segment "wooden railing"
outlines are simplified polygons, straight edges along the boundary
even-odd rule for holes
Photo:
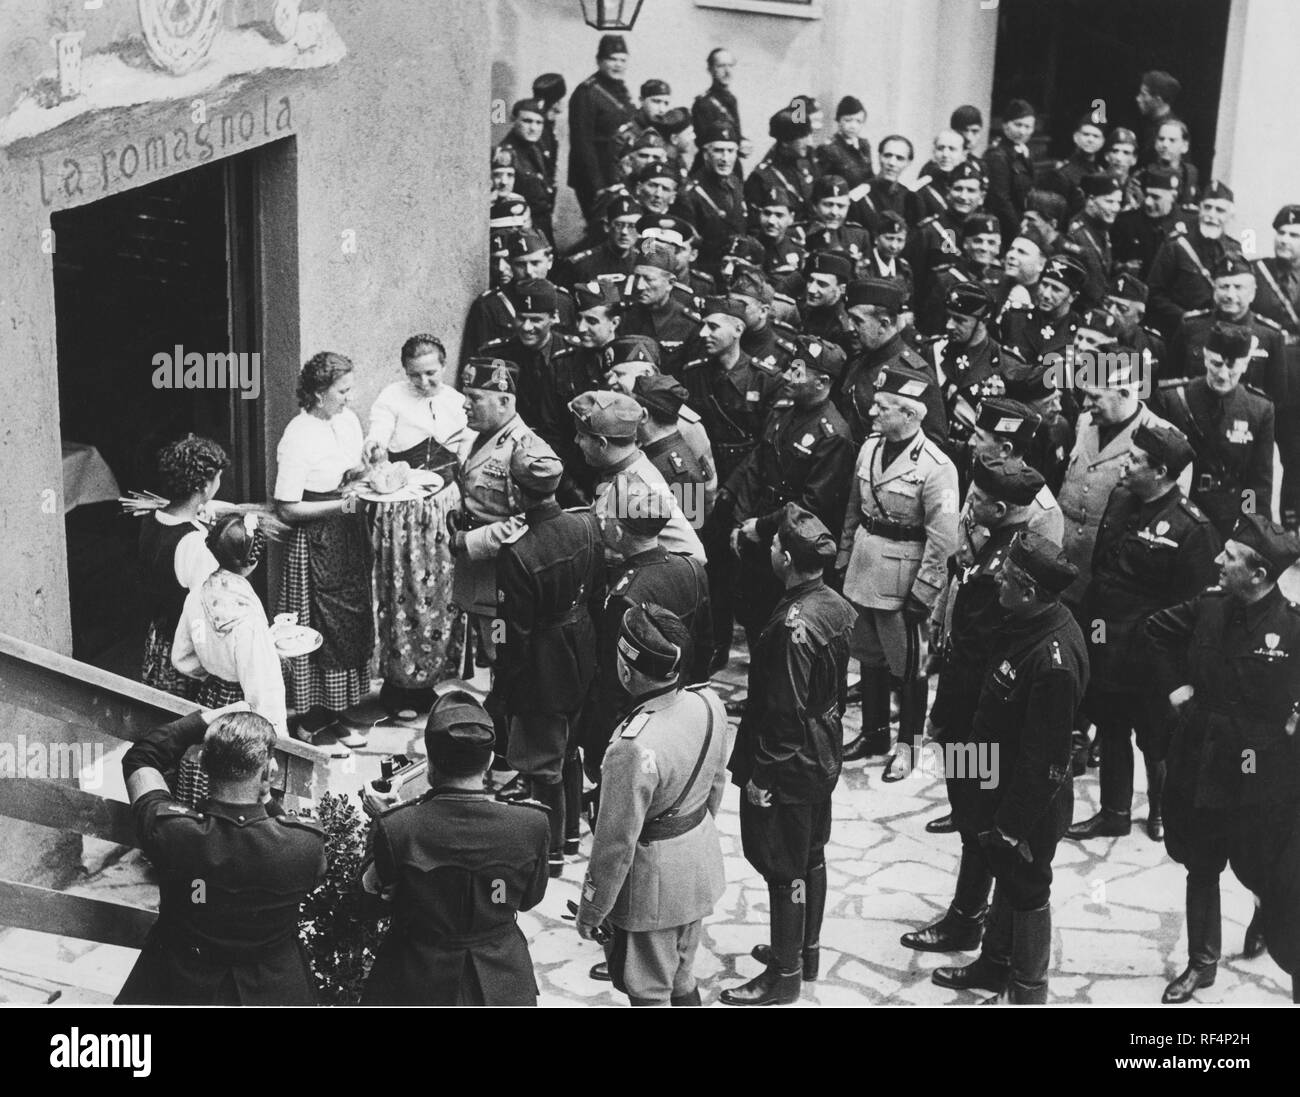
[[[135,741],[157,727],[201,708],[196,704],[4,634],[0,632],[0,745],[39,744],[105,744],[104,755],[115,747],[111,740]],[[0,879],[0,927],[17,927],[110,944],[139,948],[157,915],[153,911],[128,904],[66,893],[35,885]],[[47,776],[0,776],[0,827],[7,818],[83,834],[133,848],[139,845],[128,804]],[[278,772],[275,784],[289,810],[308,805],[327,789],[329,752],[291,739],[276,741]]]

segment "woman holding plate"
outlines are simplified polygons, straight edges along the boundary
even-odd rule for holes
[[[371,597],[371,549],[367,525],[357,495],[366,468],[362,459],[363,437],[360,422],[348,406],[353,385],[353,363],[343,355],[322,351],[307,361],[300,371],[298,385],[299,414],[287,425],[277,448],[277,477],[274,496],[278,516],[293,528],[276,613],[294,612],[298,624],[318,630],[323,638],[319,650],[290,660],[289,703],[300,714],[296,737],[310,742],[315,734],[338,722],[343,711],[358,704],[369,692],[369,665],[373,650],[373,615]],[[367,739],[345,723],[337,741],[348,748],[365,746]]]
[[[382,470],[384,462],[404,462],[410,469],[408,488],[377,499],[373,536],[379,643],[379,672],[384,681],[380,699],[389,714],[410,717],[431,707],[437,681],[455,674],[461,646],[455,642],[458,613],[450,607],[453,566],[447,532],[446,515],[460,509],[460,495],[454,473],[472,443],[460,392],[443,382],[446,354],[443,344],[433,335],[417,334],[405,341],[399,354],[406,379],[388,385],[373,404],[365,447],[366,461]]]

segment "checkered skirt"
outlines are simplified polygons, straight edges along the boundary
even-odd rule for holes
[[[147,634],[141,663],[141,679],[146,685],[189,700],[194,700],[200,682],[178,672],[171,662],[173,635],[164,628],[160,628],[156,622],[151,622]]]

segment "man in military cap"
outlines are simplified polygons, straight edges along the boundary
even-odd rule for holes
[[[837,397],[837,405],[850,427],[855,445],[862,446],[872,428],[873,401],[879,379],[887,368],[901,367],[921,374],[929,381],[924,394],[926,403],[923,426],[928,436],[941,444],[946,443],[948,426],[932,366],[902,339],[903,290],[895,280],[867,279],[851,283],[846,294],[847,309],[863,348],[860,353],[848,361]]]
[[[1005,388],[1001,374],[1003,350],[990,336],[988,326],[993,308],[993,299],[988,289],[974,281],[955,282],[946,298],[946,334],[929,342],[925,348],[938,380],[948,424],[949,452],[954,453],[970,439],[976,421],[977,409],[983,399],[1003,395]]]
[[[767,882],[771,925],[769,947],[757,946],[753,955],[766,966],[756,978],[722,993],[722,1002],[733,1005],[787,1005],[799,1000],[803,980],[818,977],[820,931],[826,903],[827,880],[824,850],[831,831],[831,798],[841,772],[842,726],[853,607],[824,583],[823,572],[835,557],[835,540],[822,522],[795,503],[788,503],[770,548],[770,562],[785,591],[750,653],[749,695],[729,765],[734,783],[741,788],[741,839],[744,856]]]
[[[501,147],[509,149],[514,155],[517,192],[528,202],[534,227],[545,235],[548,240],[553,239],[552,215],[555,207],[556,195],[552,169],[548,163],[542,141],[545,125],[546,107],[539,99],[530,98],[517,101],[512,107],[512,128],[501,143]]]
[[[1263,392],[1275,405],[1284,405],[1288,399],[1287,370],[1284,349],[1284,333],[1277,323],[1251,310],[1257,291],[1255,270],[1245,258],[1239,255],[1226,255],[1213,269],[1213,308],[1185,311],[1170,346],[1170,367],[1166,372],[1167,378],[1193,378],[1204,376],[1203,350],[1211,329],[1216,322],[1239,326],[1250,331],[1255,340],[1245,378],[1246,383]]]
[[[485,291],[474,300],[467,315],[462,346],[462,362],[486,344],[493,341],[505,342],[517,333],[518,299],[512,285],[532,280],[546,280],[551,268],[552,250],[550,243],[537,229],[526,229],[511,233],[504,238],[504,254],[512,275],[506,284]],[[568,292],[556,290],[551,322],[564,330],[574,330],[574,304]]]
[[[930,293],[936,270],[939,266],[951,263],[962,256],[960,237],[966,218],[982,208],[987,186],[987,179],[981,166],[977,162],[965,161],[953,170],[946,192],[946,200],[944,208],[920,220],[917,224],[910,247],[909,260],[916,279],[916,298],[924,302]]]
[[[865,259],[871,248],[871,234],[863,225],[848,220],[850,201],[850,188],[846,180],[837,174],[819,176],[813,184],[810,199],[810,220],[800,227],[802,242],[811,252],[837,252],[848,256],[855,269]]]
[[[1103,303],[1114,263],[1112,251],[1111,232],[1123,202],[1123,188],[1116,178],[1107,172],[1095,171],[1082,177],[1079,184],[1084,200],[1082,211],[1073,218],[1067,230],[1067,238],[1079,247],[1077,255],[1088,274],[1080,294],[1080,303],[1086,308],[1099,307]]]
[[[504,628],[504,641],[498,649],[491,699],[509,720],[508,762],[523,777],[521,793],[544,804],[551,813],[550,867],[558,877],[563,867],[565,804],[563,766],[570,743],[576,749],[574,725],[587,695],[596,663],[594,614],[603,601],[605,576],[600,527],[592,511],[564,511],[554,499],[564,466],[541,438],[530,438],[513,449],[509,473],[524,506],[524,527],[502,545],[496,557],[497,611]]]
[[[1203,349],[1204,376],[1160,389],[1156,408],[1188,437],[1196,453],[1192,468],[1191,500],[1205,511],[1223,538],[1229,536],[1241,514],[1272,515],[1274,407],[1265,395],[1242,380],[1253,355],[1254,337],[1247,328],[1216,322],[1211,328]]]
[[[1172,230],[1156,252],[1146,279],[1150,293],[1148,313],[1154,326],[1168,338],[1172,338],[1185,311],[1211,307],[1214,296],[1213,270],[1226,255],[1241,255],[1241,244],[1225,231],[1233,213],[1234,197],[1232,190],[1223,183],[1216,181],[1209,184],[1199,203],[1196,222],[1185,231]]]
[[[926,335],[940,334],[945,328],[948,293],[960,283],[981,285],[993,292],[1000,286],[1004,273],[1000,259],[1002,238],[998,220],[992,214],[976,212],[966,217],[959,230],[962,254],[934,267],[928,298],[918,308],[917,329]]]
[[[1219,877],[1229,863],[1241,882],[1259,897],[1269,891],[1270,877],[1293,827],[1300,798],[1300,771],[1297,767],[1295,732],[1300,712],[1300,611],[1277,588],[1278,579],[1300,556],[1300,540],[1256,513],[1239,519],[1218,559],[1219,585],[1188,601],[1154,614],[1145,626],[1156,653],[1156,687],[1176,712],[1177,725],[1170,744],[1165,792],[1166,845],[1171,857],[1187,869],[1186,903],[1189,967],[1166,988],[1162,1001],[1181,1004],[1215,981],[1221,944]],[[1247,932],[1247,954],[1259,955],[1260,911]]]
[[[1035,445],[1044,428],[1043,415],[1027,404],[1007,397],[987,397],[980,402],[968,445],[969,460],[972,467],[984,457],[1020,460],[1043,476],[1044,480],[1033,500],[1027,506],[1026,525],[1030,530],[1060,544],[1064,534],[1064,516],[1043,470],[1034,460],[1042,451]],[[1060,461],[1062,469],[1070,447],[1065,447],[1059,459],[1053,452],[1052,459]],[[967,505],[962,514],[963,531],[967,527],[970,509]]]
[[[643,248],[653,243],[667,246],[674,260],[673,275],[674,282],[673,293],[688,307],[698,312],[703,296],[716,292],[716,282],[713,276],[698,268],[694,261],[699,254],[700,236],[694,224],[689,220],[674,213],[660,215],[647,212],[637,224]]]
[[[801,266],[808,252],[795,225],[797,199],[788,189],[778,184],[763,187],[761,194],[755,189],[748,200],[754,235],[761,244],[764,253],[758,257],[750,256],[751,261],[756,261],[773,285],[782,292],[795,296],[802,287]]]
[[[793,349],[792,340],[797,333],[794,328],[775,318],[773,307],[775,296],[772,286],[763,274],[753,269],[736,272],[727,289],[727,300],[742,305],[745,328],[741,337],[741,349],[761,367],[778,373],[783,370]]]
[[[699,417],[685,405],[689,394],[678,381],[661,374],[644,373],[634,379],[632,394],[647,412],[639,431],[638,438],[643,453],[659,470],[670,487],[676,492],[683,511],[700,527],[707,518],[716,499],[718,485],[710,454],[705,457],[698,456],[685,441],[680,428],[683,410],[694,417],[699,427]]]
[[[1074,305],[1087,280],[1087,272],[1079,261],[1067,255],[1055,255],[1048,260],[1037,283],[1035,294],[1035,307],[1027,310],[1013,309],[1003,314],[1001,325],[1001,345],[1013,351],[1026,362],[1042,362],[1049,353],[1064,355],[1065,349],[1073,344],[1080,320]]]
[[[959,497],[957,471],[945,452],[922,432],[926,391],[934,386],[927,376],[893,364],[883,371],[871,412],[874,428],[858,455],[835,568],[843,574],[842,591],[858,610],[853,653],[861,662],[863,718],[861,735],[845,750],[845,761],[855,761],[888,751],[891,675],[900,692],[899,744],[911,744],[923,731],[927,699],[925,623],[946,580],[947,560],[957,547]],[[887,763],[884,780],[900,779]]]
[[[437,697],[430,712],[424,736],[430,791],[418,799],[399,803],[397,794],[365,788],[362,804],[373,819],[360,885],[374,899],[373,912],[392,919],[365,986],[362,1002],[368,1005],[536,1005],[538,991],[526,938],[517,923],[517,912],[531,910],[545,896],[549,826],[541,805],[531,801],[501,802],[484,786],[495,739],[492,719],[472,694],[455,688]]]
[[[1152,387],[1164,376],[1169,358],[1165,340],[1155,329],[1144,324],[1148,291],[1146,285],[1131,273],[1119,272],[1108,283],[1105,307],[1116,319],[1116,339],[1123,345],[1134,349],[1139,355],[1143,367]]]
[[[873,246],[859,267],[860,275],[863,279],[885,279],[896,280],[903,289],[904,309],[912,309],[914,302],[914,276],[910,263],[902,256],[907,243],[909,229],[903,215],[891,209],[887,209],[872,215],[870,228],[873,233]]]
[[[241,703],[193,713],[142,736],[121,758],[136,834],[159,879],[159,916],[115,1001],[119,1004],[186,1005],[313,1005],[316,999],[313,977],[297,940],[300,903],[325,879],[324,832],[317,822],[287,814],[271,797],[276,732],[272,724]],[[194,810],[174,800],[164,774],[175,770],[187,750],[200,743],[210,793]],[[205,900],[193,899],[201,884]]]
[[[1157,252],[1173,231],[1186,232],[1189,226],[1187,217],[1177,204],[1178,179],[1170,169],[1153,164],[1141,171],[1142,202],[1139,208],[1123,211],[1117,217],[1111,232],[1114,260],[1117,266],[1146,281]]]
[[[629,56],[626,41],[621,35],[607,34],[601,37],[597,53],[597,71],[579,84],[570,96],[569,111],[569,129],[570,149],[568,181],[576,196],[584,216],[589,216],[596,192],[616,181],[616,156],[614,137],[618,130],[635,112],[623,77]]]
[[[625,309],[621,329],[623,335],[647,335],[660,345],[662,356],[661,368],[676,376],[682,367],[683,357],[700,327],[701,317],[673,294],[675,262],[669,246],[662,243],[648,242],[640,248],[633,273],[631,302]]]
[[[1087,194],[1082,185],[1084,179],[1100,173],[1103,167],[1099,155],[1105,140],[1105,129],[1094,116],[1092,111],[1087,111],[1077,119],[1072,136],[1073,149],[1065,160],[1058,161],[1045,173],[1044,186],[1066,198],[1071,215],[1084,206]]]
[[[601,243],[574,253],[565,260],[555,278],[570,288],[575,284],[609,277],[630,275],[633,271],[636,259],[636,247],[639,237],[638,223],[644,212],[639,203],[630,195],[625,193],[611,199],[604,209],[604,238]]]
[[[857,352],[860,346],[855,328],[846,311],[844,301],[846,288],[855,276],[854,264],[846,255],[833,251],[812,253],[803,264],[805,286],[801,328],[803,334],[815,337],[835,344],[846,357]]]
[[[704,918],[710,914],[725,885],[721,847],[713,819],[721,805],[731,733],[719,699],[708,686],[681,688],[691,659],[691,638],[684,624],[668,609],[651,604],[633,607],[625,614],[617,640],[617,674],[636,707],[613,732],[601,769],[602,803],[576,921],[579,934],[588,941],[609,932],[604,942],[609,978],[634,1006],[699,1006],[701,1002],[692,968]]]
[[[661,216],[669,215],[677,201],[681,185],[681,178],[676,168],[656,160],[628,177],[628,186],[646,214]]]
[[[1027,143],[1033,134],[1036,123],[1036,110],[1024,99],[1012,99],[1002,113],[1002,132],[991,143],[983,159],[989,179],[987,206],[999,221],[1001,233],[1010,239],[1017,231],[1025,211],[1026,198],[1034,183],[1034,169]]]
[[[1052,508],[1059,517],[1055,531],[1035,526],[1035,531],[1063,543],[1064,520],[1056,500],[1060,493],[1075,441],[1075,426],[1062,412],[1061,391],[1054,386],[1055,377],[1048,377],[1048,367],[1041,364],[1026,363],[1008,358],[1003,363],[1006,398],[1025,408],[1039,420],[1033,435],[1015,439],[1018,453],[1045,477],[1046,485],[1052,496]],[[1022,423],[1017,423],[1014,430],[1022,430]]]
[[[541,144],[546,161],[548,183],[555,185],[558,166],[558,139],[554,128],[562,110],[562,103],[568,92],[566,81],[560,73],[548,72],[535,77],[531,85],[532,96],[543,105],[545,119]]]
[[[701,163],[687,179],[678,204],[684,215],[698,230],[701,238],[700,264],[707,273],[717,277],[728,239],[745,231],[748,213],[741,183],[735,172],[739,148],[739,130],[727,123],[717,123],[707,127],[698,137]]]
[[[1254,267],[1258,277],[1258,289],[1253,308],[1256,316],[1277,323],[1282,328],[1286,369],[1286,391],[1284,399],[1275,401],[1277,422],[1288,425],[1300,423],[1300,205],[1291,204],[1283,207],[1274,218],[1274,258],[1255,260]],[[1276,440],[1283,471],[1280,502],[1282,524],[1292,530],[1300,529],[1300,429],[1290,426],[1276,432]]]
[[[948,190],[956,172],[968,160],[964,138],[953,129],[945,129],[938,133],[933,142],[931,159],[922,166],[919,177],[914,184],[914,203],[916,211],[916,224],[948,209]]]
[[[1166,745],[1163,697],[1156,703],[1150,692],[1152,674],[1142,624],[1153,612],[1192,598],[1215,581],[1220,539],[1204,513],[1183,495],[1176,479],[1194,456],[1190,442],[1174,427],[1144,424],[1135,429],[1121,475],[1104,511],[1093,551],[1091,579],[1083,595],[1080,619],[1087,622],[1091,673],[1089,709],[1097,724],[1097,739],[1101,746],[1100,811],[1069,829],[1071,839],[1128,835],[1133,788],[1133,732],[1145,759],[1148,786],[1147,835],[1156,842],[1163,838],[1162,794]]]
[[[813,130],[806,113],[787,107],[773,114],[769,120],[769,134],[775,142],[745,181],[744,195],[751,209],[757,209],[765,193],[775,186],[783,187],[793,196],[799,207],[795,214],[802,214],[808,206],[817,172],[816,166],[809,153]]]
[[[736,97],[730,89],[737,61],[733,54],[725,48],[719,47],[709,51],[706,63],[711,79],[711,86],[693,101],[690,114],[697,145],[705,129],[712,125],[727,124],[733,127],[738,135],[743,134]],[[751,142],[740,135],[740,157],[747,158],[751,152]]]
[[[999,1000],[1019,1004],[1046,1004],[1052,940],[1050,902],[1053,856],[1072,812],[1071,731],[1089,676],[1087,651],[1079,626],[1058,597],[1075,579],[1075,568],[1060,555],[1059,545],[1023,531],[1014,537],[998,572],[999,602],[1006,620],[995,633],[970,730],[970,744],[987,753],[1000,780],[990,781],[968,766],[956,778],[962,787],[958,799],[970,803],[969,826],[975,831],[996,884],[979,958],[966,968],[938,969],[933,978],[943,986],[985,987],[1002,982]]]
[[[953,899],[945,915],[931,925],[902,935],[901,944],[916,951],[969,951],[979,946],[993,878],[984,858],[971,810],[970,784],[959,780],[955,763],[971,737],[972,722],[996,637],[1007,619],[998,599],[998,575],[1013,538],[1027,527],[1028,510],[1043,484],[1041,476],[1018,459],[982,454],[975,459],[958,548],[949,561],[949,581],[934,608],[930,628],[942,665],[930,718],[931,737],[945,754],[944,770],[951,814],[925,824],[929,833],[960,832],[961,854]],[[1001,991],[1004,981],[984,980],[985,966],[943,969],[933,977],[940,985]]]

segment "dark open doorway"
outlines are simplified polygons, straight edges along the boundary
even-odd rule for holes
[[[142,489],[163,493],[154,469],[157,452],[167,442],[191,432],[219,441],[233,460],[219,496],[237,502],[261,498],[264,482],[263,399],[244,399],[235,387],[156,388],[156,355],[197,352],[201,354],[255,353],[262,345],[258,308],[257,171],[258,151],[208,165],[51,217],[56,241],[54,272],[61,435],[65,442],[95,447],[123,490]],[[146,628],[134,569],[139,520],[122,516],[115,501],[75,507],[66,517],[74,657],[134,677]]]
[[[1071,136],[1078,118],[1094,109],[1094,100],[1103,100],[1108,123],[1134,127],[1140,118],[1134,100],[1143,71],[1167,70],[1183,84],[1174,112],[1190,125],[1192,143],[1191,158],[1205,179],[1209,179],[1213,159],[1230,0],[1001,0],[993,101],[995,115],[1011,97],[1025,98],[1043,111],[1034,158],[1065,158],[1072,148]]]

